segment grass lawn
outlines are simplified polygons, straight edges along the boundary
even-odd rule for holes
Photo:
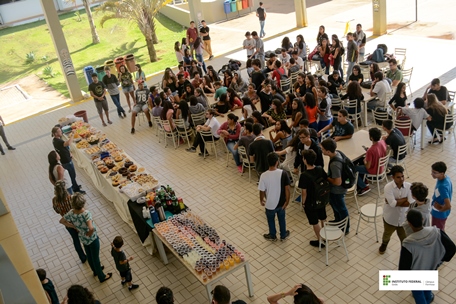
[[[87,66],[94,66],[103,65],[106,60],[114,60],[114,58],[128,54],[134,54],[136,63],[140,63],[143,70],[147,75],[177,64],[173,48],[175,42],[185,36],[185,31],[182,26],[162,15],[158,16],[156,21],[159,44],[155,45],[159,61],[154,63],[149,62],[149,58],[144,37],[135,24],[121,19],[115,19],[107,21],[102,29],[99,23],[102,13],[93,13],[98,34],[101,40],[99,44],[93,45],[88,21],[84,10],[80,10],[82,21],[78,22],[74,12],[60,15],[60,20],[77,74],[79,83],[82,90],[87,91],[87,84],[84,77],[83,68]],[[45,20],[32,23],[0,30],[0,84],[12,81],[34,73],[45,80],[55,89],[69,98],[69,95]],[[48,63],[56,73],[55,77],[44,76],[43,71]],[[36,60],[30,64],[26,64],[26,55],[30,52],[34,52]],[[47,56],[47,62],[42,60],[42,56]]]

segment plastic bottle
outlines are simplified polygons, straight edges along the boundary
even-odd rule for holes
[[[157,214],[157,212],[156,212],[154,207],[151,207],[149,210],[151,219],[153,224],[156,224],[160,222],[159,218]]]
[[[146,208],[145,205],[142,210],[142,212],[143,218],[147,219],[150,218],[150,214]]]
[[[183,200],[182,198],[178,198],[178,201],[180,210],[184,210],[185,208],[185,203],[184,205]]]
[[[160,221],[164,221],[166,220],[166,216],[163,208],[161,203],[157,203],[155,207],[158,214],[159,218]]]

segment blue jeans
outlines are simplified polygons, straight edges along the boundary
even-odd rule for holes
[[[61,165],[69,172],[72,184],[72,188],[74,192],[78,192],[80,191],[80,187],[77,183],[76,178],[76,173],[73,162],[71,160],[71,162],[64,164]]]
[[[434,297],[432,291],[412,291],[413,296],[416,304],[429,304]]]
[[[87,257],[82,248],[80,240],[78,235],[78,231],[76,229],[70,228],[65,226],[65,227],[70,234],[73,240],[73,244],[76,251],[82,263],[84,263],[87,259]]]
[[[99,257],[99,253],[100,247],[99,238],[97,237],[92,243],[88,245],[84,245],[84,248],[86,252],[89,265],[93,273],[97,275],[100,282],[104,280],[106,276],[101,268],[101,265]]]
[[[276,213],[278,218],[280,231],[280,236],[282,239],[286,237],[286,229],[285,210],[281,208],[283,207],[279,207],[273,210],[265,209],[268,224],[269,230],[269,235],[273,237],[273,238],[276,237],[275,214],[276,216]]]
[[[352,73],[353,67],[356,63],[357,62],[348,62],[347,73],[346,77],[347,75],[346,81],[348,84],[349,78],[350,77]]]
[[[121,116],[121,113],[125,113],[125,111],[121,105],[120,102],[120,95],[118,94],[114,94],[116,95],[110,95],[112,100],[115,105],[116,106],[118,115]]]
[[[230,141],[226,143],[227,148],[233,155],[234,160],[236,164],[236,166],[238,166],[242,165],[238,151],[239,150],[235,150],[234,147],[236,143],[234,141]]]
[[[335,221],[338,222],[349,216],[348,210],[347,210],[345,202],[345,194],[338,194],[330,193],[330,204],[333,210],[335,218]],[[350,232],[349,231],[350,225],[350,221],[348,220],[346,233]]]
[[[364,182],[364,178],[365,174],[369,174],[365,165],[360,165],[362,166],[356,166],[356,171],[359,172],[358,178],[357,181],[357,186],[359,189],[363,189],[367,186]]]
[[[205,73],[206,75],[207,73],[207,71],[205,63],[203,59],[203,55],[201,54],[196,54],[197,61],[201,64],[203,69]],[[201,76],[203,76],[202,74]]]
[[[313,129],[316,130],[318,129],[318,124],[315,120],[315,122],[310,123],[308,127]]]
[[[259,34],[260,38],[264,37],[265,34],[264,29],[265,24],[265,20],[261,21],[260,19],[260,32]]]

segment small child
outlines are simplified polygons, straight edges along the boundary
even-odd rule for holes
[[[423,221],[423,227],[430,227],[430,221],[431,201],[427,198],[428,194],[428,190],[427,186],[420,182],[413,182],[410,189],[411,190],[412,196],[416,201],[410,205],[410,209],[416,209],[422,213]],[[414,232],[413,231],[406,220],[403,226],[407,236]]]
[[[121,249],[124,244],[123,240],[121,236],[116,236],[111,244],[112,246],[111,254],[114,259],[116,267],[120,274],[122,280],[121,283],[123,285],[127,284],[130,291],[139,287],[140,286],[132,283],[132,278],[131,269],[129,263],[129,261],[133,260],[133,257],[127,258],[124,251]]]
[[[45,277],[47,276],[46,271],[43,269],[37,269],[36,271],[39,278],[46,293],[49,303],[54,304],[59,304],[59,300],[53,284],[51,280]]]

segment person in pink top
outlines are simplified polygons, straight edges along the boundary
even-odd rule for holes
[[[163,108],[160,115],[160,119],[163,121],[168,121],[171,127],[171,130],[168,125],[165,125],[163,126],[164,130],[168,132],[175,129],[177,127],[176,126],[173,119],[174,111],[174,110],[173,106],[171,102],[167,100],[163,101]]]
[[[386,156],[386,151],[387,149],[385,141],[381,139],[382,134],[380,129],[374,127],[369,129],[369,136],[372,143],[370,148],[365,147],[366,151],[366,155],[364,161],[364,165],[356,166],[356,170],[359,174],[357,182],[358,191],[358,195],[363,195],[371,190],[368,185],[365,184],[364,179],[365,174],[371,174],[376,175],[378,170],[379,159]]]

